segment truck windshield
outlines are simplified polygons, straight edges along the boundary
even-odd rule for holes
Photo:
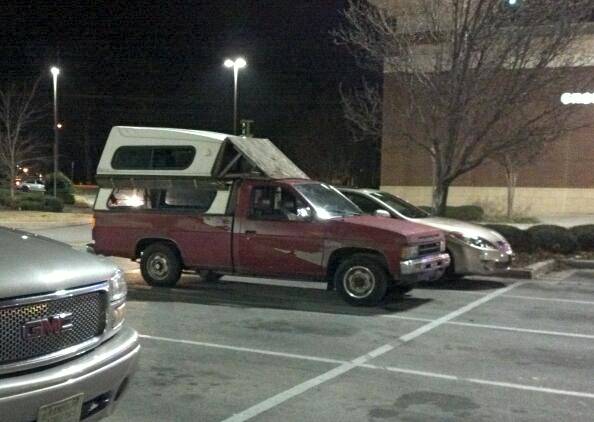
[[[393,209],[405,217],[410,218],[426,218],[430,216],[430,214],[419,208],[395,196],[388,193],[382,192],[373,192],[369,194],[380,200]]]
[[[321,183],[306,183],[295,186],[295,189],[303,195],[313,206],[318,216],[323,219],[348,216],[358,215],[362,214],[361,210],[333,187],[329,185]]]

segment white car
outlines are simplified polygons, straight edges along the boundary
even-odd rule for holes
[[[23,179],[25,180],[15,182],[19,191],[26,192],[45,192],[45,185],[42,180],[34,179]]]
[[[353,202],[365,213],[406,220],[440,229],[446,233],[447,250],[451,257],[452,261],[447,271],[448,276],[456,275],[458,276],[475,274],[488,275],[508,270],[511,264],[513,253],[511,246],[500,234],[482,226],[454,219],[438,217],[433,217],[428,213],[398,197],[382,191],[370,189],[354,189],[343,188],[339,190]]]

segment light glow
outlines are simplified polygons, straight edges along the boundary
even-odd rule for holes
[[[232,68],[241,69],[246,67],[247,66],[247,62],[244,58],[240,57],[239,56],[236,60],[226,59],[224,63],[224,66],[228,68]]]
[[[55,77],[57,77],[60,73],[60,69],[58,67],[54,66],[50,69],[52,75]]]
[[[583,105],[587,105],[594,104],[594,92],[590,93],[586,92],[587,93],[565,93],[561,95],[561,102],[565,105],[572,105],[576,104]]]
[[[144,199],[139,196],[135,194],[134,195],[125,197],[121,199],[121,205],[124,206],[135,207],[139,207],[144,205]]]

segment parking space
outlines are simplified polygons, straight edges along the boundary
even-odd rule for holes
[[[422,286],[404,297],[394,297],[380,308],[358,308],[345,305],[334,292],[232,282],[203,283],[196,276],[186,275],[176,289],[152,289],[144,285],[137,271],[127,273],[131,287],[128,320],[142,335],[143,353],[139,371],[126,400],[122,401],[112,421],[181,420],[343,421],[380,420],[590,420],[594,410],[594,330],[594,283],[588,284],[587,275],[556,282],[537,282],[466,280],[451,284]]]

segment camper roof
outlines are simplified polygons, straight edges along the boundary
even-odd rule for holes
[[[210,140],[222,142],[230,135],[216,132],[205,131],[186,129],[167,128],[145,127],[117,126],[111,130],[116,130],[121,137],[136,138],[170,139],[180,139],[194,141]]]
[[[97,181],[100,186],[127,186],[152,185],[158,180],[160,184],[180,178],[215,180],[249,177],[263,177],[277,179],[287,178],[308,179],[307,175],[302,171],[268,139],[241,137],[213,132],[183,129],[116,126],[111,131],[101,157],[97,171]]]

